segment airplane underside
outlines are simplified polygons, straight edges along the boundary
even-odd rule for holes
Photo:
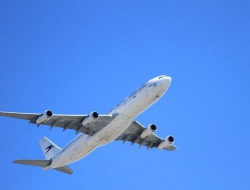
[[[65,149],[64,148],[64,152],[57,157],[57,156],[53,159],[50,167],[52,168],[59,167],[75,162],[83,158],[97,148],[112,142],[126,130],[132,122],[133,120],[126,116],[127,115],[119,114],[113,121],[93,136],[92,137],[84,134],[81,134],[75,141],[75,143],[69,146]]]

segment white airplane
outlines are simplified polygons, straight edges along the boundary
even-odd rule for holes
[[[171,82],[171,78],[164,75],[151,79],[120,103],[107,114],[103,115],[99,115],[97,112],[93,112],[88,115],[71,115],[53,114],[49,109],[42,114],[30,113],[0,112],[0,116],[4,116],[9,117],[28,120],[32,123],[37,124],[37,128],[41,125],[49,125],[51,130],[54,127],[62,127],[64,132],[67,129],[73,129],[77,133],[81,132],[82,134],[77,137],[64,148],[62,149],[45,137],[40,140],[40,145],[47,160],[16,160],[12,163],[24,164],[43,167],[43,170],[53,169],[59,171],[72,175],[73,171],[67,165],[76,161],[84,157],[98,147],[109,143],[115,140],[120,140],[124,143],[129,140],[132,144],[137,143],[141,146],[146,146],[148,149],[156,147],[159,149],[172,150],[178,148],[173,145],[174,140],[173,136],[168,136],[164,139],[157,137],[154,133],[156,130],[156,125],[151,124],[146,128],[136,121],[135,118],[162,97],[169,87]]]

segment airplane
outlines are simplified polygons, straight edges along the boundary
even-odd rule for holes
[[[130,140],[131,144],[137,143],[140,147],[146,145],[147,149],[156,148],[171,151],[177,149],[177,147],[173,145],[174,141],[174,137],[170,135],[163,139],[154,134],[157,128],[155,124],[151,124],[145,127],[134,119],[163,96],[168,89],[171,83],[171,78],[165,75],[161,75],[150,80],[144,84],[138,89],[126,98],[109,112],[107,114],[101,115],[94,111],[87,115],[75,115],[53,114],[51,110],[46,110],[43,114],[32,113],[0,112],[0,116],[10,117],[27,120],[38,127],[41,125],[48,125],[51,129],[55,127],[61,127],[64,131],[68,129],[75,130],[77,134],[82,133],[78,136],[64,148],[60,148],[46,137],[42,138],[39,142],[45,157],[45,160],[15,160],[13,163],[35,166],[39,166],[46,170],[53,169],[68,174],[72,174],[73,170],[66,165],[68,165],[81,159],[97,148],[117,140],[123,141],[123,143]]]

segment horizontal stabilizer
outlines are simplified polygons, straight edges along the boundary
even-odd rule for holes
[[[67,166],[61,166],[63,167],[53,168],[53,169],[64,173],[71,174],[73,173],[73,170]]]
[[[172,151],[177,149],[177,147],[173,145],[171,145],[169,146],[164,148],[165,150]]]
[[[43,167],[44,167],[48,166],[51,162],[51,160],[16,160],[12,162],[14,163],[28,165]]]
[[[29,165],[34,166],[45,167],[51,164],[51,160],[16,160],[14,161],[13,162],[13,163],[20,164]],[[62,173],[72,174],[73,172],[73,170],[67,166],[64,166],[56,168],[51,168],[57,171],[64,172]]]

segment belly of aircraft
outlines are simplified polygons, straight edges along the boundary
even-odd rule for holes
[[[109,143],[113,141],[118,137],[129,127],[133,120],[134,119],[131,119],[127,116],[123,114],[119,114],[116,118],[105,127],[92,136],[93,137],[83,134],[76,140],[74,144],[73,144],[62,152],[62,154],[55,159],[52,163],[51,167],[58,167],[66,165],[70,163],[72,163],[86,156],[91,152],[98,147]]]
[[[119,113],[119,114],[114,120],[101,130],[96,133],[93,137],[98,145],[103,145],[109,143],[113,141],[123,133],[130,125],[133,121],[134,120],[125,115],[121,113]]]

